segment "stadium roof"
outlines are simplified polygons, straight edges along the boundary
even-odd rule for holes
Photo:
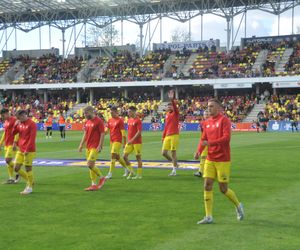
[[[275,14],[280,14],[289,9],[300,4],[300,0],[200,0],[0,0],[0,29],[4,29],[8,27],[16,27],[28,31],[40,26],[57,22],[73,22],[66,25],[71,26],[80,22],[85,22],[94,21],[100,26],[106,26],[106,25],[119,20],[128,20],[137,23],[143,24],[150,20],[161,16],[175,19],[179,21],[184,22],[198,15],[210,13],[226,17],[236,15],[247,10],[258,9]],[[37,23],[34,25],[28,25],[24,28],[21,23]]]

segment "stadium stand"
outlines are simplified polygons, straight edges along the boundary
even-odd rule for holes
[[[10,60],[5,59],[3,60],[1,60],[0,63],[0,76],[1,76],[12,66],[12,62],[8,61]]]
[[[80,69],[82,67],[87,63],[82,57],[78,57],[70,58],[62,60],[62,58],[57,56],[53,54],[49,54],[38,58],[32,58],[28,56],[21,56],[15,59],[17,61],[21,61],[25,69],[24,75],[19,79],[12,82],[13,84],[40,83],[55,83],[59,82],[68,83],[77,82],[76,76]]]
[[[96,57],[92,60],[90,65],[88,65],[89,60],[81,56],[64,59],[54,54],[48,54],[38,57],[32,57],[29,55],[24,55],[14,58],[3,60],[0,64],[0,76],[17,62],[21,62],[24,73],[18,78],[11,81],[12,84],[37,83],[70,83],[77,82],[77,75],[84,66],[89,67],[87,81],[90,82],[111,82],[134,81],[147,81],[162,80],[170,78],[177,79],[244,78],[263,76],[261,77],[296,75],[300,75],[300,63],[299,59],[300,51],[300,41],[282,41],[275,44],[266,42],[262,43],[251,43],[244,47],[237,47],[228,53],[220,50],[220,48],[200,48],[195,51],[189,51],[185,49],[181,51],[173,52],[166,50],[151,51],[141,58],[138,54],[127,51],[121,51],[109,56],[105,55]],[[252,68],[262,50],[266,50],[266,57],[260,67]],[[171,67],[165,67],[167,60]],[[187,68],[186,72],[182,71]]]
[[[258,114],[259,119],[276,120],[283,120],[288,121],[295,118],[299,119],[300,113],[300,96],[299,94],[297,95],[275,95],[271,96],[270,100],[267,104],[265,110],[265,112]]]

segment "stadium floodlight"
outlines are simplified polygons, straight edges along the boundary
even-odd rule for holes
[[[160,3],[162,1],[158,0],[151,0],[151,3]]]
[[[13,4],[20,4],[22,2],[20,0],[17,0],[13,1]]]
[[[65,3],[66,0],[55,0],[59,3]]]

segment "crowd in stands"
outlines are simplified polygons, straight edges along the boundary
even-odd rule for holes
[[[299,121],[300,115],[300,94],[296,95],[274,95],[270,97],[269,101],[268,101],[264,112],[259,113],[258,116],[259,120],[267,120],[265,121],[274,120],[279,120],[290,121],[294,120]]]
[[[210,48],[206,47],[200,47],[196,50],[188,50],[184,48],[181,51],[173,52],[169,49],[163,49],[155,51],[151,51],[141,58],[138,53],[132,53],[125,51],[114,52],[113,55],[98,57],[89,65],[89,76],[87,81],[94,82],[145,81],[162,80],[162,78],[189,79],[226,78],[257,77],[263,77],[287,75],[300,75],[300,41],[283,41],[275,44],[271,43],[250,43],[243,47],[236,47],[227,53],[218,49],[214,46]],[[77,75],[82,68],[87,64],[88,60],[81,57],[76,57],[63,59],[53,54],[47,54],[38,58],[34,58],[27,55],[21,56],[0,62],[0,76],[6,72],[15,62],[20,61],[25,72],[19,78],[12,81],[13,84],[32,83],[59,83],[57,82],[70,83],[77,82]],[[293,48],[293,52],[285,66],[282,73],[275,70],[275,66],[282,58],[287,48]],[[265,62],[259,67],[252,68],[261,50],[268,50]],[[189,59],[195,58],[187,73],[182,71]],[[171,67],[165,67],[165,63],[172,56]]]
[[[163,65],[168,57],[168,53],[159,53],[151,52],[142,58],[137,54],[131,54],[128,52],[120,52],[110,59],[106,67],[104,67],[96,78],[91,79],[91,81],[107,82],[128,81],[141,81],[162,80]]]
[[[9,109],[12,114],[15,114],[18,110],[23,109],[28,111],[28,114],[36,123],[41,122],[43,123],[46,118],[47,118],[48,114],[53,114],[54,118],[58,117],[61,112],[66,115],[69,110],[73,108],[74,103],[73,99],[69,99],[65,98],[52,96],[47,103],[42,102],[39,97],[35,96],[25,96],[17,95],[13,101],[11,97],[3,97],[1,101],[1,107]]]
[[[48,54],[42,56],[38,58],[32,58],[28,56],[20,56],[14,60],[17,61],[21,61],[25,71],[22,77],[13,81],[12,83],[17,84],[45,83],[59,83],[57,82],[70,83],[77,82],[77,74],[80,70],[87,62],[83,57],[77,57],[64,59],[60,57],[53,54]]]
[[[242,122],[243,120],[252,109],[256,101],[254,96],[247,95],[245,96],[222,96],[218,98],[222,102],[223,110],[224,114],[233,122]],[[202,120],[203,120],[203,116],[204,112],[207,108],[207,104],[208,100],[213,97],[208,96],[204,97],[188,97],[184,99],[180,99],[178,102],[180,113],[180,120],[185,122],[192,123],[197,123]],[[152,117],[152,122],[164,122],[165,112],[159,113]]]
[[[0,62],[0,76],[1,76],[9,69],[10,69],[13,64],[12,63],[12,62],[6,59],[2,60]]]
[[[20,109],[28,110],[28,114],[32,117],[35,122],[44,122],[48,115],[52,114],[55,120],[61,112],[64,115],[68,123],[76,122],[81,123],[86,122],[83,113],[83,108],[73,112],[73,106],[75,105],[74,96],[67,98],[60,96],[52,96],[47,103],[43,103],[37,96],[31,96],[25,97],[18,94],[13,102],[10,97],[5,97],[1,99],[1,104],[3,108],[8,108],[13,115]],[[147,95],[137,96],[131,99],[117,98],[106,99],[102,98],[88,104],[93,106],[99,115],[107,121],[110,117],[110,108],[113,106],[117,107],[121,116],[127,121],[127,113],[128,107],[132,105],[137,107],[139,117],[143,120],[147,117],[147,122],[157,122],[164,123],[165,111],[159,112],[159,108],[161,102]],[[280,95],[264,96],[263,100],[266,104],[265,111],[258,114],[258,120],[261,122],[266,122],[270,120],[281,120],[290,121],[295,120],[300,121],[300,94],[296,95]],[[222,96],[218,98],[222,103],[224,114],[233,122],[242,122],[244,118],[248,115],[259,98],[254,95],[240,95],[238,96]],[[207,107],[207,102],[210,96],[198,97],[187,96],[183,99],[178,99],[178,105],[180,112],[180,120],[189,123],[197,123],[203,119],[203,114]]]
[[[299,42],[294,45],[294,49],[292,54],[289,60],[285,66],[285,69],[288,75],[300,75],[300,42]]]

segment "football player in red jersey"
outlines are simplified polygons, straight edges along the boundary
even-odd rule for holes
[[[12,132],[13,136],[19,135],[18,144],[19,151],[16,154],[14,169],[19,175],[25,179],[27,183],[25,189],[20,194],[26,195],[32,193],[33,189],[33,174],[32,167],[33,161],[35,157],[36,147],[36,141],[37,127],[35,123],[29,118],[25,110],[19,110],[16,115],[17,119],[18,119],[15,124]],[[20,167],[25,166],[25,171]]]
[[[111,110],[111,118],[108,120],[107,125],[107,130],[110,134],[111,159],[109,172],[106,177],[107,179],[111,179],[112,177],[112,173],[115,167],[116,161],[118,160],[121,165],[126,169],[127,168],[131,174],[132,177],[133,173],[134,175],[132,167],[130,165],[126,166],[126,164],[124,160],[120,155],[120,151],[123,145],[124,149],[126,145],[126,136],[124,124],[124,120],[123,119],[119,117],[118,111],[116,107],[112,107]]]
[[[1,112],[1,117],[3,122],[4,132],[1,139],[0,144],[0,148],[4,143],[4,155],[5,161],[7,165],[9,179],[4,183],[9,184],[13,184],[18,182],[19,180],[19,175],[16,175],[16,178],[14,178],[14,164],[13,160],[15,157],[17,148],[13,142],[18,140],[18,136],[15,138],[12,133],[15,124],[17,120],[14,116],[10,115],[9,110],[7,109],[2,109]]]
[[[162,150],[162,155],[169,161],[173,163],[173,167],[172,172],[168,175],[171,176],[176,176],[176,170],[178,167],[177,156],[177,152],[179,141],[179,111],[177,106],[177,102],[175,100],[175,93],[172,89],[168,94],[170,101],[168,105],[166,117],[165,121],[165,125],[162,138],[163,143]],[[169,151],[171,151],[171,156],[169,155]]]
[[[138,165],[137,174],[134,178],[129,173],[128,179],[132,178],[133,179],[141,179],[142,177],[142,161],[141,157],[142,145],[142,123],[139,117],[137,117],[136,112],[136,107],[132,106],[128,108],[128,114],[129,118],[127,123],[128,125],[128,141],[124,150],[124,153],[123,158],[126,163],[126,166],[130,166],[131,164],[128,158],[128,157],[133,151],[135,154]]]
[[[87,120],[84,127],[84,134],[80,143],[79,148],[79,152],[81,152],[85,143],[86,145],[86,151],[87,165],[90,171],[91,186],[85,189],[87,191],[94,191],[99,189],[105,184],[105,179],[100,170],[100,169],[95,166],[95,163],[98,157],[98,155],[102,150],[104,139],[105,134],[103,121],[97,116],[95,114],[93,107],[89,106],[84,109],[84,115]],[[97,177],[99,177],[99,183],[97,183]]]
[[[230,152],[231,126],[230,120],[221,113],[222,105],[220,101],[216,99],[210,99],[208,102],[208,110],[210,118],[206,120],[201,139],[201,146],[208,146],[208,153],[204,168],[204,202],[206,215],[202,220],[198,221],[198,224],[209,224],[213,223],[213,218],[212,214],[213,208],[213,188],[214,180],[217,178],[220,190],[235,206],[238,220],[242,220],[244,217],[243,205],[239,201],[234,191],[229,188],[228,186],[230,174],[231,159]]]

